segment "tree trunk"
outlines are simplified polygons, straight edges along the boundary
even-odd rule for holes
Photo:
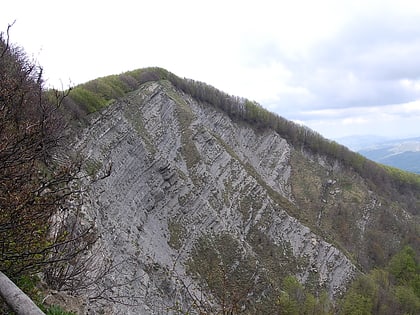
[[[45,315],[28,296],[13,283],[7,276],[0,272],[0,294],[8,305],[12,308],[11,309],[17,313],[17,315]]]

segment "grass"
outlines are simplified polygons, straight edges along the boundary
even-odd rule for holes
[[[40,278],[36,275],[22,275],[16,279],[11,279],[29,298],[33,300],[36,305],[47,315],[76,315],[75,313],[66,311],[65,309],[60,306],[54,305],[44,305],[42,301],[44,293],[40,290],[39,286],[40,282]],[[13,311],[5,309],[0,298],[0,311],[2,311],[6,314],[12,315],[15,314]]]
[[[69,312],[65,311],[62,307],[54,305],[51,306],[43,310],[44,311],[46,315],[76,315],[75,313],[71,312]]]

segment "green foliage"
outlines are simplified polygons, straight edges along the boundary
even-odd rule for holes
[[[10,279],[20,288],[20,289],[34,301],[39,305],[40,305],[41,298],[41,294],[39,289],[38,286],[40,280],[38,276],[36,275],[20,275],[19,277]]]
[[[420,310],[420,291],[418,290],[420,281],[420,266],[412,247],[406,246],[398,253],[392,257],[386,269],[374,269],[368,275],[363,275],[356,279],[347,293],[343,302],[340,314],[396,314],[419,314]]]
[[[74,313],[65,311],[62,307],[55,305],[44,305],[42,301],[43,301],[43,294],[39,287],[40,279],[37,275],[22,275],[16,278],[11,279],[32,301],[47,315],[77,315]],[[0,312],[2,311],[7,314],[15,314],[13,311],[4,309],[5,305],[2,305],[0,299]]]
[[[265,122],[268,122],[270,117],[273,114],[271,113],[256,102],[252,102],[248,100],[245,100],[244,107],[245,107],[245,111],[247,114],[247,119],[251,122],[252,122],[258,125],[256,126],[263,127],[265,124]]]
[[[412,287],[402,286],[397,286],[395,289],[395,295],[397,299],[397,300],[401,306],[401,308],[404,312],[404,314],[419,314],[420,312],[420,296],[416,295]]]
[[[330,300],[325,292],[320,292],[318,299],[306,289],[303,285],[299,283],[296,277],[289,275],[283,279],[282,285],[282,289],[277,302],[277,307],[280,314],[295,315],[293,314],[312,315],[317,315],[330,314],[334,311]]]
[[[154,81],[166,79],[170,73],[165,70],[160,68],[147,68],[128,72],[118,75],[112,75],[96,79],[77,86],[72,90],[67,100],[65,100],[66,106],[68,111],[73,112],[81,111],[88,114],[99,111],[110,104],[114,100],[121,97],[127,93],[135,90],[142,84],[149,81]]]
[[[43,309],[46,315],[76,315],[76,314],[72,312],[68,312],[63,309],[62,307],[54,305],[51,306]]]
[[[394,184],[397,188],[400,193],[401,191],[403,198],[407,198],[414,199],[409,195],[414,191],[420,191],[420,175],[404,171],[393,167],[382,165],[382,167],[391,178]],[[411,211],[417,214],[420,213],[417,211]]]
[[[405,246],[402,251],[396,254],[391,260],[389,264],[389,269],[390,273],[394,276],[399,284],[404,284],[409,283],[417,277],[414,276],[419,275],[420,270],[418,265],[416,261],[416,255],[413,249],[409,246]]]
[[[345,301],[344,304],[342,312],[343,315],[368,315],[372,314],[372,310],[373,304],[371,299],[370,298],[354,292],[350,292],[347,296]]]
[[[101,78],[89,82],[84,85],[89,90],[93,91],[96,94],[98,94],[107,100],[115,99],[122,96],[126,93],[130,91],[131,89],[130,85],[125,82],[122,77],[115,75],[105,77]]]
[[[284,292],[281,292],[279,297],[277,303],[278,308],[281,310],[281,314],[290,315],[299,315],[299,307],[298,302],[291,297],[288,293],[283,291]]]
[[[73,89],[70,95],[71,98],[84,109],[89,113],[95,112],[102,108],[107,104],[107,100],[98,95],[93,92],[88,90],[85,87],[79,86]]]

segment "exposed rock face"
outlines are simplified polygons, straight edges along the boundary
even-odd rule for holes
[[[103,112],[92,115],[89,124],[78,136],[76,147],[87,159],[86,172],[96,180],[88,186],[88,200],[84,209],[88,218],[95,221],[103,245],[102,254],[111,257],[117,266],[104,277],[104,285],[115,286],[105,293],[122,303],[113,304],[115,313],[134,314],[156,314],[165,313],[178,307],[186,309],[196,299],[214,301],[214,292],[204,290],[199,279],[207,266],[200,266],[203,256],[203,242],[223,239],[241,253],[233,265],[243,266],[245,278],[248,270],[254,268],[258,279],[272,279],[273,284],[280,283],[285,274],[294,274],[301,282],[320,290],[325,289],[330,296],[340,295],[356,272],[355,266],[339,249],[311,230],[311,222],[305,224],[293,216],[305,210],[300,208],[305,203],[295,201],[291,179],[292,169],[291,156],[294,149],[274,131],[258,131],[243,123],[233,121],[225,114],[197,101],[177,90],[167,81],[144,84],[140,89],[117,101]],[[329,200],[342,192],[338,187],[328,187]],[[229,257],[229,245],[225,252],[215,247],[220,257]],[[112,171],[108,177],[101,177],[112,164]],[[260,291],[268,293],[268,284]],[[251,299],[259,300],[256,293]],[[326,185],[333,186],[333,180]]]

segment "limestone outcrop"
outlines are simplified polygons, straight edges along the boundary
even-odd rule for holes
[[[215,304],[214,291],[203,283],[203,270],[207,267],[200,265],[210,250],[215,250],[222,261],[234,261],[229,270],[243,270],[243,277],[249,277],[250,268],[254,270],[255,279],[272,279],[271,283],[249,295],[250,300],[260,300],[259,293],[266,296],[270,286],[280,282],[286,273],[295,275],[300,281],[318,290],[324,290],[332,297],[340,295],[358,270],[342,250],[312,228],[313,222],[304,222],[295,215],[303,211],[293,193],[291,156],[294,149],[277,132],[255,128],[245,123],[232,120],[223,112],[196,100],[172,86],[168,81],[144,83],[139,89],[117,100],[103,111],[90,115],[87,126],[78,131],[74,146],[86,161],[84,170],[89,178],[83,184],[86,190],[83,210],[87,219],[95,223],[100,238],[98,242],[99,253],[113,266],[97,286],[105,289],[102,293],[117,314],[159,314],[175,312],[176,308],[187,309],[198,300]],[[232,251],[231,246],[241,255],[233,260],[225,259]],[[226,247],[215,246],[223,241]],[[102,176],[110,169],[110,176]],[[335,186],[334,194],[340,194]]]

